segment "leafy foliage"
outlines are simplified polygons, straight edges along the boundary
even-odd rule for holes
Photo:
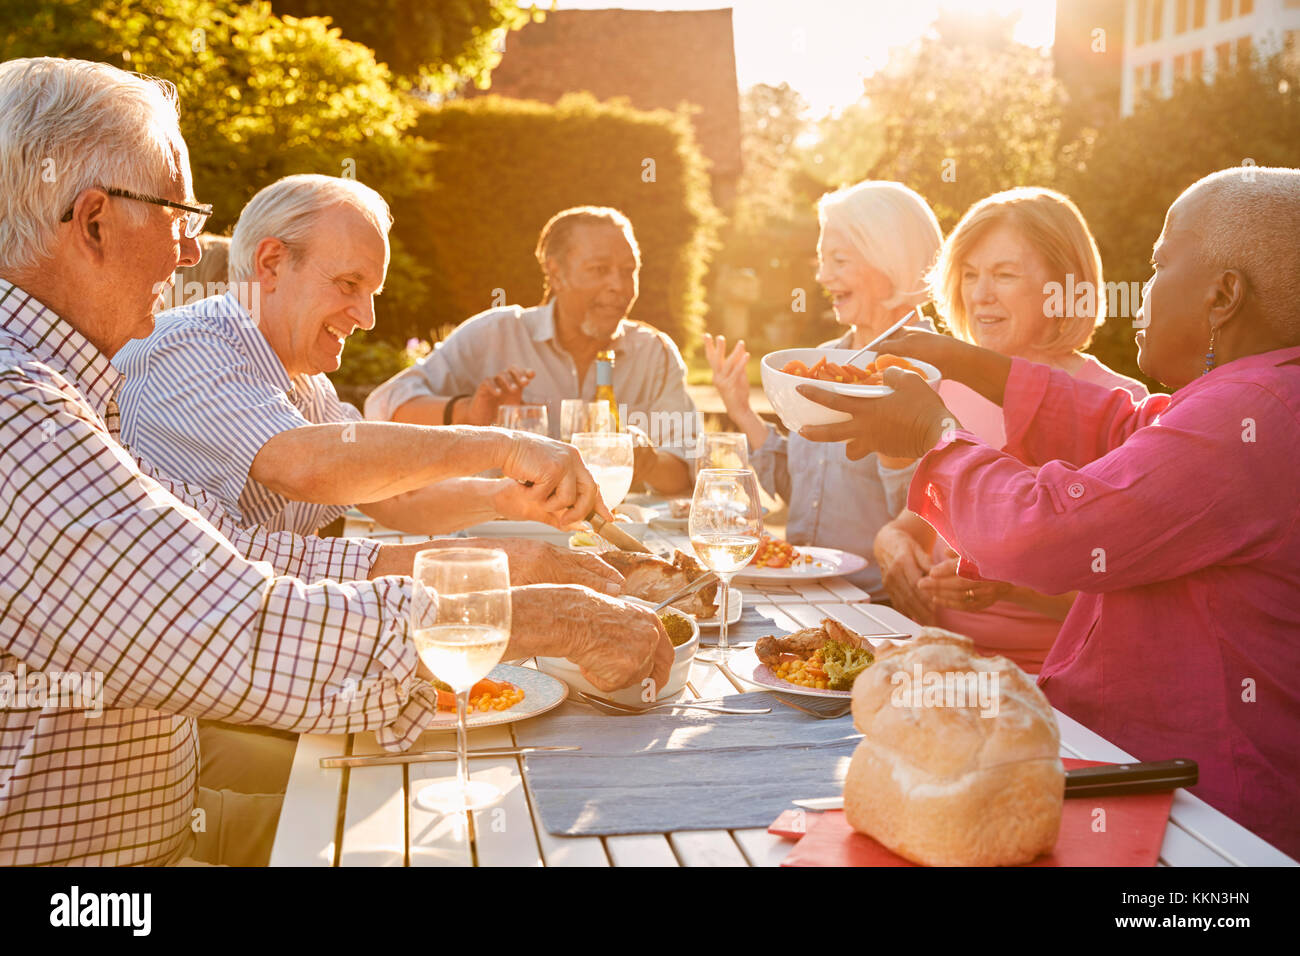
[[[1300,71],[1279,57],[1218,76],[1213,83],[1183,82],[1169,99],[1151,97],[1139,102],[1131,115],[1099,130],[1072,164],[1062,164],[1057,187],[1074,197],[1096,237],[1105,265],[1107,282],[1141,282],[1150,277],[1150,251],[1163,228],[1164,213],[1181,192],[1205,174],[1242,164],[1295,166],[1300,155]],[[1099,332],[1092,351],[1111,366],[1137,376],[1131,317],[1118,316]]]
[[[170,80],[178,87],[182,131],[189,148],[196,195],[215,207],[208,229],[217,233],[232,227],[244,205],[259,189],[285,175],[307,172],[352,176],[379,190],[396,210],[422,185],[422,144],[402,136],[414,120],[414,107],[391,86],[391,76],[365,46],[345,40],[322,19],[277,18],[266,1],[231,6],[204,0],[61,0],[0,10],[0,33],[8,35],[5,57],[50,54],[103,61]],[[381,326],[404,304],[414,301],[426,275],[421,267],[396,242],[385,294],[377,303]]]
[[[725,332],[726,297],[744,289],[754,298],[748,305],[747,347],[753,355],[799,342],[813,344],[834,335],[833,321],[826,318],[826,305],[815,279],[815,251],[818,229],[815,200],[825,189],[820,181],[805,174],[801,141],[811,130],[807,103],[798,92],[785,83],[779,86],[758,84],[741,95],[741,148],[744,168],[738,186],[735,213],[725,233],[714,307],[723,314],[712,319],[712,332]]]
[[[892,58],[886,68],[866,80],[865,95],[870,108],[863,116],[874,130],[877,152],[845,177],[851,181],[868,178],[901,181],[927,198],[945,230],[950,229],[973,202],[996,191],[1023,185],[1042,185],[1053,180],[1062,100],[1049,57],[1021,44],[992,50],[981,46],[944,46],[935,38],[926,38],[913,53]]]
[[[430,325],[459,321],[499,303],[534,305],[541,299],[541,272],[532,254],[541,228],[554,213],[573,205],[609,205],[621,210],[631,218],[642,253],[641,292],[632,316],[664,330],[685,348],[698,333],[704,305],[702,280],[713,245],[718,216],[710,200],[704,162],[685,116],[666,111],[640,112],[621,102],[600,103],[587,94],[570,94],[553,106],[490,96],[422,108],[415,132],[433,146],[430,162],[433,185],[418,196],[412,209],[400,211],[395,230],[432,272],[421,326],[391,330],[393,336],[423,335]]]
[[[343,35],[372,49],[395,74],[418,76],[426,90],[446,94],[466,79],[485,89],[492,69],[501,61],[497,38],[505,32],[545,18],[543,10],[522,7],[518,0],[439,0],[435,3],[406,0],[273,0],[277,13],[298,16],[329,16],[342,31]]]

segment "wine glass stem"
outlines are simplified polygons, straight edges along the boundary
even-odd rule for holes
[[[719,574],[719,601],[720,605],[719,656],[720,663],[726,663],[728,654],[728,631],[729,587],[730,575]]]
[[[468,790],[469,778],[467,752],[467,708],[469,696],[469,689],[456,692],[458,722],[457,727],[457,758],[459,787],[462,798],[462,804],[468,805]]]

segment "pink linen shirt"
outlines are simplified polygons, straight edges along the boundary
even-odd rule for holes
[[[1140,759],[1191,757],[1201,766],[1197,794],[1292,856],[1300,856],[1300,510],[1300,347],[1236,359],[1169,395],[1152,395],[1139,404],[1125,391],[1100,388],[1046,367],[1014,359],[1004,402],[1008,439],[1005,453],[993,450],[969,432],[959,431],[923,457],[909,489],[909,507],[930,522],[961,555],[960,574],[1019,583],[1049,593],[1082,591],[1043,666],[1039,683],[1055,706]]]
[[[980,611],[969,611],[940,605],[935,608],[935,622],[938,626],[973,638],[980,653],[1006,656],[1031,675],[1039,673],[1049,650],[1056,640],[1062,621],[1002,599]],[[1007,444],[1003,408],[956,381],[944,380],[937,389],[948,407],[967,430],[975,434],[991,447],[1001,449]],[[1084,355],[1084,363],[1072,374],[1075,378],[1110,388],[1124,388],[1139,402],[1149,394],[1143,383],[1114,371],[1090,355]],[[935,543],[931,558],[937,563],[947,558],[947,544],[940,536]]]

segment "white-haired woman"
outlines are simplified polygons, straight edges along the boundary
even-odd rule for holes
[[[1107,314],[1100,255],[1081,213],[1068,197],[1044,188],[1019,188],[992,195],[974,204],[947,238],[932,277],[932,292],[944,321],[956,338],[1003,354],[1058,368],[1081,380],[1129,391],[1139,401],[1147,395],[1145,387],[1082,352]],[[984,652],[1006,655],[1028,671],[1037,673],[1074,601],[1075,594],[1050,595],[994,581],[972,581],[957,575],[958,558],[928,524],[908,510],[880,530],[873,548],[893,604],[916,621],[938,625],[972,637]],[[962,423],[996,449],[1008,442],[1001,408],[957,382],[944,381],[939,394]]]
[[[748,355],[742,339],[728,355],[724,336],[704,336],[714,382],[730,417],[748,438],[753,466],[765,490],[782,498],[790,508],[786,536],[793,544],[831,547],[869,557],[877,531],[904,508],[912,463],[871,456],[852,462],[839,446],[808,442],[797,435],[783,437],[749,406]],[[823,196],[819,203],[818,280],[832,299],[836,321],[847,328],[843,335],[820,346],[831,348],[860,348],[929,298],[924,279],[942,244],[942,234],[935,215],[920,194],[896,182],[868,181]],[[874,563],[849,579],[879,600],[887,598],[878,567]]]

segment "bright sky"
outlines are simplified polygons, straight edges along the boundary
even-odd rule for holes
[[[886,62],[890,48],[907,44],[921,36],[935,19],[940,6],[1003,13],[1014,10],[1022,14],[1015,39],[1034,46],[1051,46],[1053,36],[1056,0],[730,0],[591,0],[557,0],[557,9],[606,9],[611,8],[672,10],[732,8],[738,79],[741,90],[758,83],[789,83],[810,102],[814,118],[854,102],[861,92],[861,78]]]

